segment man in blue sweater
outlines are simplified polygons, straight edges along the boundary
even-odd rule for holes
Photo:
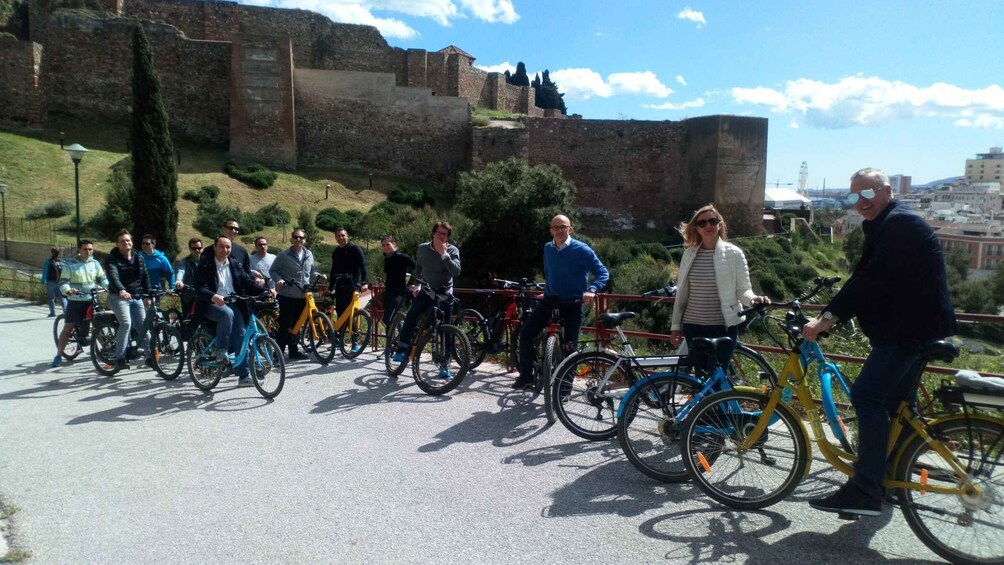
[[[573,231],[569,218],[563,215],[557,215],[549,222],[553,240],[545,244],[543,261],[545,278],[544,301],[537,305],[520,331],[519,376],[512,387],[519,389],[533,387],[533,355],[534,339],[550,321],[551,308],[556,303],[564,322],[565,342],[563,346],[567,352],[577,344],[582,320],[582,304],[589,304],[597,291],[601,290],[607,283],[609,276],[607,269],[589,246],[570,237]],[[589,274],[594,278],[590,283]]]

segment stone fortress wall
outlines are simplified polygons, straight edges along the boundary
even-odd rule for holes
[[[309,11],[245,6],[225,1],[179,0],[29,0],[30,41],[0,40],[0,67],[6,80],[0,86],[0,124],[40,124],[49,111],[96,118],[123,119],[129,117],[132,29],[140,19],[152,44],[167,109],[176,132],[230,144],[231,158],[292,169],[298,166],[348,166],[422,178],[450,188],[460,171],[480,168],[494,160],[517,156],[532,163],[555,163],[578,188],[577,207],[604,212],[619,225],[670,228],[692,209],[712,200],[723,207],[733,228],[742,234],[758,230],[765,180],[767,119],[716,115],[677,122],[567,119],[536,107],[532,88],[508,85],[501,74],[481,71],[462,53],[390,47],[374,27],[337,23]],[[472,127],[467,104],[529,115],[522,126],[513,129]]]

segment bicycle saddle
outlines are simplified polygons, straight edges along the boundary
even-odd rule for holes
[[[959,348],[955,345],[946,341],[936,341],[927,344],[922,347],[922,356],[927,360],[937,360],[947,362],[953,361],[960,353]]]
[[[624,321],[636,317],[636,312],[628,312],[612,313],[608,312],[600,315],[598,319],[604,326],[613,327],[617,327]]]

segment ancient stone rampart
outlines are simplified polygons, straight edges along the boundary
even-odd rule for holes
[[[40,80],[42,57],[42,46],[34,42],[11,39],[0,39],[0,104],[0,123],[17,126],[42,124],[45,113],[45,103]]]
[[[230,156],[233,161],[265,163],[291,170],[297,166],[297,150],[293,90],[293,64],[289,37],[279,37],[255,35],[234,37],[232,42],[230,124]]]

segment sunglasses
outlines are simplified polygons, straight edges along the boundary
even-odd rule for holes
[[[304,236],[291,236],[291,239],[298,240],[304,240],[307,238]]]
[[[199,247],[190,247],[189,249],[193,251],[200,251],[204,248],[201,246],[197,246]]]
[[[237,232],[241,231],[240,230],[238,226],[225,226],[224,225],[225,229],[231,230]]]
[[[852,192],[847,195],[846,200],[848,204],[853,205],[857,203],[861,197],[870,200],[875,197],[876,193],[875,189],[869,188],[856,193]]]
[[[703,219],[696,222],[696,226],[699,228],[703,228],[710,224],[712,226],[716,226],[720,223],[718,218],[710,218],[708,219]]]

